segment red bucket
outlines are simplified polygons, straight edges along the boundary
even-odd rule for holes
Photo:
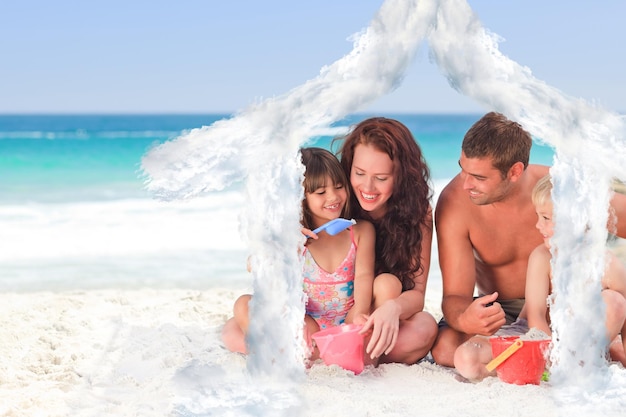
[[[523,345],[496,368],[497,375],[503,382],[520,385],[531,384],[539,385],[543,374],[545,370],[546,360],[551,340],[523,340]],[[507,337],[490,337],[490,341],[492,352],[494,358],[508,348],[519,339],[519,336],[511,336]]]

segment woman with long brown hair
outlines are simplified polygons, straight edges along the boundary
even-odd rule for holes
[[[383,362],[415,363],[429,353],[437,334],[437,325],[432,315],[424,311],[425,294],[430,264],[433,227],[431,201],[430,173],[420,148],[408,128],[399,121],[382,117],[373,117],[358,123],[342,141],[339,156],[352,188],[351,199],[352,217],[370,220],[376,228],[376,256],[372,311],[362,332],[372,330],[372,336],[366,348],[367,353]]]

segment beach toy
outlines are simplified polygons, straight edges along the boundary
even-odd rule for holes
[[[338,218],[332,220],[313,230],[313,233],[317,234],[322,231],[326,231],[330,235],[335,235],[356,223],[355,219],[350,219],[350,220],[342,218]]]
[[[507,359],[514,353],[523,346],[523,340],[518,339],[503,351],[496,357],[489,362],[486,366],[487,370],[490,372],[497,368],[497,367]]]
[[[334,326],[317,332],[311,335],[320,352],[320,356],[326,365],[338,365],[344,369],[352,371],[356,374],[360,374],[364,368],[364,356],[363,352],[364,336],[358,333],[363,326],[351,324],[344,324],[339,326]]]
[[[545,370],[546,360],[546,356],[551,339],[533,340],[522,340],[517,336],[509,336],[507,337],[493,337],[489,338],[494,359],[487,364],[487,369],[491,371],[495,369],[498,376],[503,382],[520,385],[530,384],[539,385],[543,374]]]

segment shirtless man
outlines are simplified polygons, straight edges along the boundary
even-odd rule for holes
[[[440,266],[443,280],[442,320],[437,340],[431,352],[437,364],[451,367],[468,358],[454,358],[458,347],[472,338],[468,345],[489,357],[471,358],[486,364],[491,358],[491,351],[482,347],[489,344],[487,338],[474,335],[491,336],[507,324],[511,324],[519,317],[524,318],[523,308],[528,257],[533,249],[542,243],[542,236],[536,233],[535,225],[537,218],[531,198],[531,192],[537,181],[549,172],[549,166],[528,165],[532,138],[520,125],[497,113],[492,112],[485,115],[471,127],[464,137],[459,163],[461,171],[443,190],[438,200],[435,216]],[[620,198],[621,212],[616,210],[618,236],[626,236],[626,197],[616,195],[612,202],[615,208],[615,198]],[[520,334],[526,331],[525,320],[519,320],[516,332]],[[475,288],[478,292],[478,298],[473,297]]]

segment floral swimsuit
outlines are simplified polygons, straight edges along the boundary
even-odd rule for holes
[[[357,246],[354,240],[352,228],[350,228],[351,244],[349,251],[344,259],[334,272],[330,273],[319,267],[306,247],[304,249],[304,266],[303,270],[304,282],[304,290],[307,296],[306,313],[316,320],[321,330],[343,323],[349,310],[354,304],[353,292],[354,288],[355,264]]]

